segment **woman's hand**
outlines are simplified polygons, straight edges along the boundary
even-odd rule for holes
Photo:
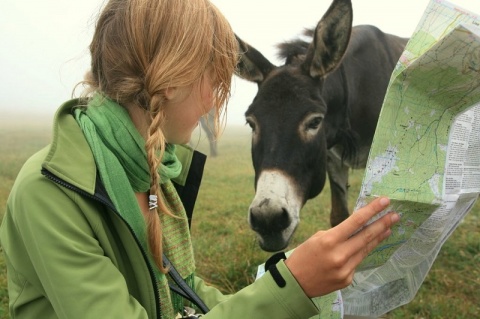
[[[319,231],[295,249],[285,262],[287,266],[309,298],[318,297],[343,288],[351,284],[355,270],[362,260],[383,240],[391,234],[391,226],[398,222],[400,216],[395,213],[389,213],[366,227],[359,231],[371,218],[386,208],[390,202],[388,198],[382,197],[375,200],[358,210],[342,223],[326,231]]]

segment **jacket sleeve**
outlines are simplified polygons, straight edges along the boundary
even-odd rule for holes
[[[9,200],[7,211],[2,227],[2,242],[12,273],[9,277],[10,295],[10,307],[14,318],[50,318],[53,310],[58,318],[71,319],[123,318],[136,319],[148,319],[147,312],[138,301],[129,294],[125,279],[109,258],[105,254],[96,237],[94,229],[103,227],[100,218],[97,224],[87,220],[75,202],[75,193],[68,196],[55,185],[42,176],[34,180],[30,179],[16,186]],[[49,305],[43,301],[47,298]]]
[[[211,309],[207,314],[201,317],[207,319],[243,319],[247,318],[251,319],[260,318],[291,319],[308,319],[318,314],[319,310],[310,299],[306,296],[304,292],[288,269],[283,260],[280,260],[276,266],[281,276],[285,281],[285,285],[281,288],[273,278],[270,272],[267,272],[253,283],[233,295],[222,295],[217,289],[206,286],[202,280],[197,279],[195,283],[195,288],[197,293]]]
[[[218,289],[213,286],[206,284],[204,280],[196,276],[194,284],[194,289],[197,294],[207,306],[211,309],[219,303],[228,300],[231,295],[225,295]]]

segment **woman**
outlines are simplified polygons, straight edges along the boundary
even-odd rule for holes
[[[211,310],[203,318],[308,318],[319,312],[310,299],[347,286],[351,281],[355,268],[376,245],[390,234],[390,228],[398,219],[398,215],[390,213],[352,236],[373,216],[388,206],[388,199],[382,198],[363,208],[336,228],[316,234],[297,248],[289,258],[273,263],[266,275],[234,295],[225,296],[194,275],[195,267],[185,207],[191,207],[196,194],[190,191],[188,183],[198,161],[195,153],[178,145],[188,143],[200,117],[215,108],[217,129],[230,91],[231,80],[238,58],[234,33],[222,14],[207,0],[110,0],[100,15],[90,48],[92,60],[91,71],[84,83],[87,89],[84,97],[64,103],[56,113],[52,144],[29,159],[21,170],[9,197],[0,237],[7,263],[11,318],[174,318],[183,311],[185,300],[169,287],[170,270],[174,267]]]

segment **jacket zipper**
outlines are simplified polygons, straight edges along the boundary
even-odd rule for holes
[[[151,264],[148,259],[148,255],[136,236],[132,228],[128,223],[121,215],[115,207],[111,200],[107,196],[103,196],[99,194],[91,194],[69,183],[58,177],[51,172],[44,168],[42,168],[41,173],[46,177],[57,184],[63,187],[73,191],[77,193],[82,196],[89,198],[101,203],[111,210],[122,219],[131,233],[141,252],[150,274],[154,288],[155,296],[157,303],[156,312],[157,310],[157,318],[162,318],[160,310],[160,303],[159,288],[156,279],[155,273]]]

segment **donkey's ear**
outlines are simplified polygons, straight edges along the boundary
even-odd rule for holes
[[[313,36],[313,40],[308,49],[303,67],[304,71],[312,77],[316,78],[324,76],[333,71],[340,63],[345,53],[350,39],[352,27],[353,13],[352,5],[350,0],[334,0],[334,1],[317,25]]]
[[[239,61],[237,65],[236,74],[240,77],[246,80],[259,84],[264,81],[266,77],[275,67],[273,64],[258,51],[254,48],[236,36],[238,44],[239,56]]]

